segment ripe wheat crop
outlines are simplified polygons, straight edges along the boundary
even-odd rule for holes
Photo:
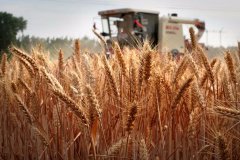
[[[6,55],[2,56],[0,76],[0,88],[1,92],[0,101],[0,159],[62,159],[67,160],[82,159],[154,159],[158,160],[217,159],[225,160],[230,159],[238,159],[240,155],[240,129],[239,122],[240,118],[239,97],[240,67],[238,54],[226,52],[224,60],[216,59],[211,60],[206,57],[204,49],[200,48],[192,35],[193,50],[184,54],[179,61],[173,60],[171,56],[162,54],[151,48],[147,42],[141,47],[134,49],[121,49],[118,44],[114,44],[114,53],[110,59],[106,59],[105,54],[90,54],[80,50],[80,44],[77,40],[71,57],[64,59],[64,54],[60,49],[58,61],[50,61],[47,55],[41,50],[33,49],[31,53],[27,53],[15,47],[9,47],[13,57],[8,62]]]

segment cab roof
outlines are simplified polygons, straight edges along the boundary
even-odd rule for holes
[[[129,8],[120,8],[122,9],[118,9],[106,10],[100,11],[97,13],[101,16],[108,16],[119,17],[123,14],[130,13],[138,13],[136,12],[140,13],[138,12],[143,13],[158,14],[159,14],[159,12],[150,10],[137,9]]]

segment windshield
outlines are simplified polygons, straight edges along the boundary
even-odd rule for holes
[[[110,17],[109,16],[110,29],[112,38],[113,37],[117,37],[117,35],[118,33],[123,31],[123,25],[122,25],[124,20],[122,19],[124,18]]]
[[[102,34],[103,36],[107,36],[108,35],[109,37],[109,29],[108,22],[108,18],[103,18],[102,21]]]
[[[103,31],[102,35],[106,37],[113,38],[117,38],[119,35],[129,33],[132,31],[133,24],[132,21],[132,14],[121,14],[123,15],[107,17],[102,18],[102,23]]]

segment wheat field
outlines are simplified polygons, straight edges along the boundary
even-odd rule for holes
[[[126,48],[122,49],[115,43],[114,48],[114,53],[110,59],[106,59],[104,54],[92,54],[82,51],[78,39],[75,43],[73,55],[67,59],[63,59],[64,54],[60,49],[58,60],[50,61],[48,56],[44,51],[34,48],[31,53],[27,53],[13,46],[9,49],[14,56],[8,61],[5,53],[2,57],[0,77],[0,88],[1,92],[0,101],[0,159],[19,160],[35,159],[44,160],[51,159],[78,160],[92,159],[96,160],[103,159],[176,160],[199,159],[224,160],[239,159],[240,155],[240,131],[239,121],[240,117],[239,100],[240,53],[224,52],[224,59],[208,59],[204,51],[194,40],[192,35],[192,42],[193,50],[184,54],[178,62],[169,55],[161,54],[147,43],[141,47],[133,49]]]

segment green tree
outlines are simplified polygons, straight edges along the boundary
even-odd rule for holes
[[[22,30],[26,29],[27,21],[22,18],[24,17],[16,17],[9,13],[5,12],[0,12],[0,53],[5,52],[6,52],[8,47],[11,43],[15,43],[16,41],[16,37],[19,31],[24,31]]]

